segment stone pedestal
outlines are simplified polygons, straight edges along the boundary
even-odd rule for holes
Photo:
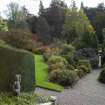
[[[99,60],[98,67],[101,68],[102,66],[102,58],[100,54],[99,56]]]

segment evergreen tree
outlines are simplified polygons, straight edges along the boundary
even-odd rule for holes
[[[43,17],[39,17],[37,22],[36,31],[39,37],[39,39],[45,43],[49,43],[51,41],[50,37],[51,38],[49,35],[49,26],[45,18]]]
[[[84,10],[84,5],[82,1],[81,3],[81,8],[80,6],[81,10]]]
[[[44,10],[43,2],[40,0],[39,11],[38,15],[39,13],[39,16],[43,16]]]

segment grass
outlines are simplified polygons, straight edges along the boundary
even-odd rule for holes
[[[30,93],[23,93],[19,96],[17,97],[12,95],[14,94],[10,93],[1,93],[0,96],[0,105],[35,105],[41,103],[45,103],[49,101],[50,99],[50,97],[44,97],[37,95],[33,93],[28,94]]]
[[[44,61],[43,56],[41,55],[35,55],[35,71],[36,75],[35,73],[36,77],[36,86],[47,89],[56,91],[60,92],[64,90],[64,87],[61,86],[57,84],[49,82],[48,66]]]

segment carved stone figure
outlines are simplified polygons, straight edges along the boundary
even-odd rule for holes
[[[15,80],[13,84],[13,92],[15,96],[19,96],[20,95],[21,85],[21,75],[20,74],[16,74],[15,76]]]

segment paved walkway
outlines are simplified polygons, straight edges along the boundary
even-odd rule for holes
[[[36,93],[47,96],[51,96],[52,95],[57,96],[57,103],[60,105],[105,105],[105,85],[98,82],[97,79],[99,75],[100,71],[101,70],[95,70],[90,74],[85,77],[86,78],[81,79],[73,89],[69,88],[71,89],[65,89],[64,92],[60,93],[50,91],[38,88],[36,89]]]

